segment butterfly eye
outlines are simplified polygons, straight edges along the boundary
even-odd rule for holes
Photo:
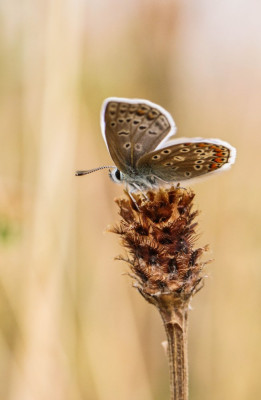
[[[121,180],[121,174],[119,170],[117,168],[115,172],[115,177],[119,180]]]
[[[123,178],[123,176],[120,170],[116,168],[112,170],[109,175],[110,175],[110,177],[114,182],[118,183],[122,182]]]

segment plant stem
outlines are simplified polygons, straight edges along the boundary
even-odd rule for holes
[[[187,317],[188,309],[187,303],[182,303],[177,307],[160,307],[160,311],[163,321],[166,333],[168,345],[168,356],[170,380],[170,400],[188,400],[188,367],[187,344],[187,331],[188,321]]]

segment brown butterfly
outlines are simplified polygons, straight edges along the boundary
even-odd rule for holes
[[[75,175],[83,175],[104,168],[114,168],[110,173],[112,180],[118,183],[124,182],[130,187],[131,191],[138,190],[143,190],[169,183],[180,182],[197,178],[203,175],[210,174],[227,169],[235,162],[236,149],[226,142],[219,139],[185,138],[174,140],[168,139],[175,134],[176,128],[172,117],[164,108],[147,100],[139,99],[132,99],[111,97],[104,101],[101,114],[101,126],[104,139],[116,167],[102,167],[86,171],[77,171]]]

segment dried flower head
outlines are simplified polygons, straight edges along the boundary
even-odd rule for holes
[[[117,257],[128,262],[132,272],[131,276],[136,280],[136,285],[144,297],[154,303],[153,298],[171,294],[176,300],[187,301],[200,288],[202,280],[202,268],[204,264],[198,260],[207,247],[194,249],[194,245],[196,238],[195,229],[198,224],[193,221],[199,212],[192,210],[193,192],[180,187],[167,189],[161,188],[156,191],[148,191],[145,198],[141,193],[131,195],[135,199],[135,203],[131,197],[116,199],[122,219],[119,225],[110,230],[121,236],[123,246],[128,250],[128,258]]]

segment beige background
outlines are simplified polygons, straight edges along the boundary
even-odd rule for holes
[[[108,224],[115,223],[118,219],[114,198],[122,194],[122,187],[112,184],[105,171],[81,178],[74,177],[74,170],[112,164],[100,132],[99,117],[101,103],[107,96],[140,97],[159,103],[172,114],[178,127],[177,137],[216,137],[230,142],[238,151],[237,163],[230,171],[195,185],[196,204],[202,211],[199,218],[200,245],[210,243],[211,251],[207,256],[216,260],[208,267],[205,287],[193,300],[190,315],[189,350],[191,400],[259,400],[261,395],[260,369],[261,303],[260,205],[261,101],[261,3],[254,0],[218,1],[129,0],[125,1],[57,0],[2,0],[0,4],[0,130],[1,134],[0,231],[0,398],[4,400],[147,400],[168,398],[168,376],[166,359],[160,344],[164,337],[161,321],[155,310],[144,302],[123,273],[128,267],[112,259],[122,251],[117,243],[117,237],[104,232]]]

